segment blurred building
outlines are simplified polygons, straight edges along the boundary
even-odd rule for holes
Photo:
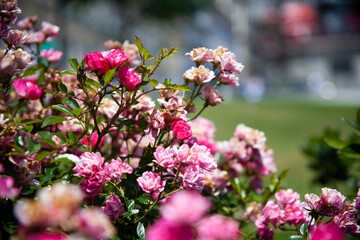
[[[63,68],[67,67],[66,59],[72,57],[82,58],[84,53],[106,49],[103,44],[108,39],[121,41],[134,39],[134,35],[138,35],[154,56],[164,47],[180,46],[180,51],[175,58],[171,58],[162,65],[157,76],[159,79],[171,77],[176,81],[181,79],[184,71],[193,65],[184,55],[193,48],[203,46],[215,49],[218,45],[226,46],[238,56],[238,60],[246,66],[242,76],[243,80],[254,79],[264,81],[266,91],[269,95],[287,92],[319,96],[326,99],[339,98],[360,101],[360,0],[314,0],[302,1],[268,0],[214,0],[204,8],[198,8],[191,14],[179,14],[172,18],[164,18],[146,15],[140,6],[125,0],[84,1],[60,0],[17,0],[25,16],[37,14],[39,18],[61,26],[60,39],[54,45],[64,51]]]

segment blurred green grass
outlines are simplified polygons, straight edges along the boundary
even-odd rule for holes
[[[257,104],[248,103],[240,99],[235,99],[218,106],[206,108],[202,116],[213,121],[217,127],[216,140],[228,140],[232,135],[237,124],[242,123],[250,127],[264,131],[267,138],[267,145],[274,150],[274,159],[279,172],[285,169],[289,169],[289,173],[281,185],[287,188],[291,188],[300,193],[304,201],[304,194],[312,192],[317,194],[321,192],[321,186],[312,182],[313,173],[307,168],[307,159],[301,152],[301,147],[308,138],[314,135],[320,135],[325,127],[329,127],[342,130],[344,134],[350,133],[351,129],[345,122],[341,120],[343,116],[351,120],[355,120],[356,106],[342,105],[331,103],[303,99],[289,98],[268,98]]]

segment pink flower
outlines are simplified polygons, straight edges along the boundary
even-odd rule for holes
[[[190,56],[189,58],[193,61],[198,63],[213,62],[215,57],[215,53],[214,50],[203,47],[198,48],[194,49],[190,52],[185,54]]]
[[[163,146],[159,146],[154,153],[155,158],[157,163],[161,166],[165,167],[166,168],[174,167],[176,165],[177,161],[175,157],[174,158],[175,152],[174,148],[170,147],[167,147],[165,150]]]
[[[322,188],[322,200],[327,204],[339,211],[343,211],[341,210],[344,208],[345,202],[345,196],[344,196],[338,191],[334,189],[326,188]]]
[[[215,214],[215,215],[208,216],[202,219],[198,224],[198,236],[199,240],[226,240],[239,239],[240,235],[238,222],[232,219],[228,219],[219,214]]]
[[[135,90],[137,85],[141,82],[141,79],[135,71],[134,69],[127,66],[123,66],[123,67],[119,69],[118,74],[120,82],[127,88],[131,91],[133,91]]]
[[[55,62],[60,61],[63,54],[63,52],[61,51],[56,51],[52,48],[48,50],[45,49],[41,51],[40,52],[40,56],[44,58],[49,62]]]
[[[232,87],[237,88],[239,85],[239,78],[233,74],[232,74],[229,72],[225,71],[221,73],[220,78],[221,83],[228,85],[230,85]]]
[[[322,212],[323,214],[327,207],[326,205],[320,197],[314,194],[305,194],[305,200],[308,205],[310,209],[310,210],[314,210],[316,212],[321,214]]]
[[[283,218],[284,220],[284,210],[276,203],[272,201],[268,201],[262,212],[265,218],[275,225],[281,221]]]
[[[203,117],[197,117],[196,119],[188,123],[190,124],[190,125],[194,136],[199,139],[210,141],[215,139],[216,126],[215,125],[213,122]]]
[[[206,198],[195,192],[179,191],[170,196],[170,197],[164,205],[160,208],[160,212],[163,217],[168,220],[174,222],[178,224],[193,224],[199,221],[206,213],[211,207],[211,202]]]
[[[103,187],[105,183],[104,180],[104,178],[100,176],[96,176],[88,178],[85,180],[79,183],[79,186],[86,192],[88,200],[92,201],[96,195],[100,194],[103,190]]]
[[[213,79],[215,78],[215,73],[209,69],[204,67],[203,65],[202,65],[197,68],[193,67],[185,72],[183,76],[186,82],[187,81],[192,82],[197,85],[203,85],[209,82]]]
[[[14,80],[13,85],[14,88],[16,92],[20,97],[28,99],[35,100],[40,98],[42,94],[42,87],[39,87],[36,83],[36,79],[32,78],[27,78],[29,79],[18,79]]]
[[[118,159],[113,159],[110,164],[106,162],[104,166],[105,179],[111,181],[109,180],[117,179],[119,183],[121,180],[121,176],[125,173],[131,174],[133,171],[133,170],[128,163],[122,162],[120,158],[116,158]]]
[[[298,201],[300,201],[300,195],[296,192],[295,192],[291,189],[284,189],[282,190],[281,190],[275,194],[275,198],[276,198],[278,204],[283,205],[289,204],[293,204]]]
[[[112,68],[121,67],[125,62],[129,62],[129,60],[127,56],[126,56],[124,52],[118,49],[112,49],[112,50],[105,52],[103,52],[103,53],[105,60],[106,65],[108,65],[112,70]]]
[[[203,191],[204,185],[205,173],[203,169],[199,168],[201,167],[197,165],[190,165],[185,168],[180,170],[180,177],[182,180],[182,185],[185,189],[192,190],[199,192]]]
[[[192,136],[192,133],[190,125],[184,120],[182,119],[177,119],[179,120],[175,120],[171,125],[172,130],[175,137],[181,140],[184,140]]]
[[[344,234],[336,225],[331,223],[332,224],[320,224],[311,230],[311,235],[310,240],[344,240]]]
[[[137,178],[137,182],[144,192],[148,193],[159,192],[163,191],[165,186],[165,181],[162,181],[160,175],[157,173],[146,171],[148,172],[144,172],[141,177]]]
[[[59,233],[54,232],[50,232],[44,231],[45,232],[36,233],[32,233],[28,235],[27,234],[26,240],[64,240],[69,239],[63,235]]]
[[[0,179],[0,199],[2,198],[6,198],[14,196],[18,193],[18,189],[14,187],[14,180],[13,178],[9,176],[10,177],[1,176]]]
[[[178,224],[175,222],[162,218],[160,218],[157,222],[150,227],[146,232],[146,240],[193,240],[195,235],[193,230],[191,226],[189,225],[184,225]]]
[[[210,151],[210,149],[205,146],[201,145],[199,145],[195,143],[190,149],[191,153],[188,157],[186,161],[187,163],[200,165],[200,167],[208,171],[212,171],[216,169],[217,167],[216,161]]]
[[[76,163],[74,169],[73,167],[73,171],[77,173],[76,176],[81,177],[90,178],[94,176],[98,176],[99,180],[103,174],[103,169],[104,159],[99,152],[94,153],[86,152],[80,156],[80,163]]]
[[[305,209],[304,208],[304,204],[303,204],[299,201],[293,204],[288,204],[286,205],[284,210],[285,214],[285,221],[288,223],[293,224],[296,226],[306,220],[307,213]]]
[[[212,106],[214,106],[222,103],[223,102],[223,98],[220,94],[214,87],[210,86],[206,86],[202,92],[202,94],[204,98],[206,103]]]
[[[109,200],[106,201],[106,206],[101,207],[102,211],[113,221],[115,221],[118,217],[122,215],[124,211],[124,209],[120,200],[116,195],[111,195],[109,199]]]
[[[58,35],[60,28],[57,26],[44,21],[44,22],[41,23],[42,28],[41,30],[45,35],[53,37],[58,37]]]
[[[85,63],[87,67],[86,70],[91,70],[96,71],[100,74],[105,74],[110,68],[105,62],[105,58],[102,52],[92,52],[94,53],[89,53],[84,55]]]
[[[231,52],[226,52],[222,54],[221,59],[221,67],[223,71],[227,71],[234,72],[240,74],[244,67],[242,64],[237,62],[236,60],[236,56]]]
[[[343,232],[351,234],[355,236],[360,237],[360,226],[358,225],[357,224],[357,215],[355,212],[351,211],[346,211],[343,213],[338,215],[333,218],[333,223],[335,223]]]
[[[97,132],[95,130],[95,132],[91,134],[90,139],[91,141],[91,145],[94,147],[95,146],[97,142],[99,137]],[[84,138],[79,141],[83,144],[87,146],[89,146],[89,142],[86,134]],[[105,140],[105,136],[103,136],[101,140],[100,139],[99,147],[103,146],[104,140]]]

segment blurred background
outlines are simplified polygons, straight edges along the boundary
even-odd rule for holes
[[[220,45],[227,47],[236,54],[238,61],[244,64],[245,68],[240,77],[240,89],[224,88],[221,92],[225,99],[225,105],[205,110],[204,116],[214,121],[218,128],[217,135],[218,140],[229,139],[236,125],[242,122],[249,126],[263,130],[268,138],[268,146],[274,149],[276,162],[279,170],[290,169],[285,186],[294,188],[302,194],[306,192],[320,192],[320,185],[312,184],[313,173],[308,170],[306,157],[301,153],[301,147],[310,136],[320,134],[325,126],[341,129],[344,133],[352,131],[340,118],[354,119],[356,106],[360,104],[360,0],[311,0],[305,1],[261,0],[32,0],[18,0],[19,7],[24,11],[20,18],[38,14],[40,21],[46,21],[60,26],[60,38],[48,45],[64,52],[63,60],[59,67],[63,69],[69,68],[68,57],[82,59],[85,53],[106,50],[104,42],[110,39],[122,42],[126,40],[132,41],[135,35],[139,36],[152,55],[156,56],[162,47],[180,46],[180,52],[162,64],[156,77],[160,82],[166,78],[181,82],[184,71],[194,65],[184,54],[197,47],[215,48]]]

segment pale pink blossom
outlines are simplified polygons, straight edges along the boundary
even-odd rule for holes
[[[118,217],[122,215],[124,211],[124,209],[120,200],[116,195],[112,194],[109,199],[105,202],[106,205],[102,207],[101,208],[104,213],[113,221],[115,221]]]
[[[56,62],[60,61],[63,54],[63,52],[61,51],[56,51],[52,48],[48,50],[45,49],[41,51],[40,52],[40,56],[44,58],[49,62]]]
[[[157,173],[156,173],[148,171],[142,174],[142,176],[137,178],[137,181],[142,190],[147,193],[160,192],[164,190],[165,185],[165,181],[163,181],[161,180],[161,176]]]
[[[244,67],[242,64],[236,61],[236,56],[231,52],[226,52],[222,54],[221,59],[221,65],[222,71],[227,71],[234,72],[240,74]]]
[[[14,51],[15,59],[19,68],[23,68],[27,66],[30,62],[31,60],[31,56],[28,52],[23,50],[19,48],[20,49],[18,49]]]
[[[134,69],[127,66],[123,66],[123,67],[119,69],[118,74],[120,82],[128,89],[131,91],[133,91],[135,90],[137,85],[141,82],[141,79],[135,71]]]
[[[357,214],[353,211],[345,211],[345,212],[335,216],[333,219],[333,223],[335,223],[337,227],[339,227],[342,231],[346,233],[351,234],[356,237],[360,237],[360,227],[357,223]]]
[[[266,141],[265,133],[256,129],[251,128],[243,124],[238,124],[234,132],[234,136],[239,138],[239,139],[243,140],[249,145],[255,146],[256,145],[264,145]]]
[[[281,190],[275,194],[275,198],[276,198],[278,204],[284,205],[289,204],[293,204],[298,201],[300,201],[300,197],[299,193],[295,192],[291,189],[283,189]]]
[[[42,32],[46,35],[52,37],[58,37],[58,35],[60,28],[57,26],[44,21],[44,22],[41,23],[41,28],[42,26],[41,32]]]
[[[109,180],[117,179],[118,182],[122,181],[121,180],[121,176],[125,173],[130,174],[134,171],[133,170],[129,164],[125,162],[122,162],[120,158],[115,159],[111,160],[111,163],[106,162],[104,165],[104,167],[105,179],[111,181]]]
[[[38,19],[38,16],[30,16],[32,17],[27,17],[22,20],[17,22],[17,24],[18,28],[22,30],[29,29],[33,28]]]
[[[191,52],[185,54],[190,56],[189,58],[193,61],[198,63],[213,62],[215,57],[215,52],[211,49],[210,49],[203,47],[199,47],[201,48],[196,48],[191,51]]]
[[[326,205],[320,197],[315,194],[305,194],[305,200],[308,205],[309,209],[314,211],[318,213],[324,213],[324,210],[325,212],[327,206]]]
[[[154,158],[155,156],[156,161],[159,165],[167,168],[174,167],[177,163],[177,161],[175,157],[175,150],[173,147],[169,147],[165,148],[163,146],[159,146],[154,153]]]
[[[17,79],[13,82],[13,86],[16,92],[20,97],[32,100],[35,100],[40,98],[42,94],[42,87],[39,87],[36,83],[36,79],[34,78],[28,78],[26,79]]]
[[[276,203],[273,201],[268,201],[266,205],[262,211],[264,217],[274,225],[276,225],[282,220],[285,218],[285,213],[283,209]]]
[[[213,79],[215,78],[215,73],[209,69],[204,67],[203,65],[202,65],[197,68],[193,67],[186,71],[183,76],[185,80],[186,81],[193,82],[194,84],[202,86],[203,85],[209,82]]]
[[[192,121],[189,122],[190,125],[194,136],[199,139],[210,140],[214,140],[215,138],[216,127],[214,123],[211,121],[203,117],[198,117]]]
[[[76,163],[74,169],[73,167],[73,171],[77,173],[76,176],[80,177],[91,178],[89,177],[100,175],[103,170],[104,159],[99,152],[94,153],[86,152],[80,156],[80,163]]]
[[[212,171],[216,169],[217,167],[216,161],[210,151],[210,149],[205,146],[201,145],[199,145],[195,143],[190,149],[191,153],[188,157],[186,161],[187,163],[191,164],[195,164],[208,171]]]
[[[305,209],[305,205],[299,201],[296,202],[292,204],[287,204],[284,209],[285,215],[285,219],[284,219],[287,223],[292,224],[296,226],[301,223],[305,222],[308,215],[307,211]]]
[[[183,119],[179,119],[172,122],[171,127],[173,131],[173,134],[177,139],[184,140],[192,136],[191,126],[184,120]]]
[[[221,46],[218,46],[214,51],[215,55],[214,60],[214,64],[218,65],[219,64],[220,64],[222,57],[223,54],[230,51],[229,50],[229,49],[225,47]]]
[[[202,94],[204,98],[206,103],[212,106],[214,106],[222,103],[223,102],[223,98],[220,94],[214,87],[210,86],[206,86],[202,92]]]
[[[0,176],[0,199],[3,198],[13,197],[14,196],[18,194],[18,189],[14,187],[14,180],[12,177]]]
[[[334,224],[332,223],[328,224],[324,224],[322,223],[318,225],[313,227],[310,232],[310,240],[344,240],[345,236],[343,232]]]
[[[202,191],[204,187],[205,171],[197,165],[192,165],[185,167],[185,169],[181,169],[180,172],[180,178],[182,181],[182,185],[185,189],[192,190],[199,192],[201,192]]]
[[[235,75],[229,72],[225,71],[223,71],[220,76],[220,82],[224,84],[229,85],[232,87],[237,88],[239,85],[239,78]]]
[[[345,201],[345,196],[344,196],[338,191],[334,189],[326,188],[322,188],[322,199],[325,203],[339,211],[342,211],[343,207],[344,209]]]
[[[46,37],[44,33],[40,31],[38,32],[32,31],[28,31],[26,35],[24,41],[27,44],[37,43],[41,43],[45,42]]]
[[[201,220],[206,213],[211,207],[211,202],[206,198],[195,192],[179,191],[170,196],[166,202],[164,203],[160,209],[160,212],[163,217],[168,220],[180,224],[193,224]]]
[[[218,214],[205,217],[198,223],[198,240],[234,240],[240,238],[239,225],[237,221],[233,219],[228,219]]]

